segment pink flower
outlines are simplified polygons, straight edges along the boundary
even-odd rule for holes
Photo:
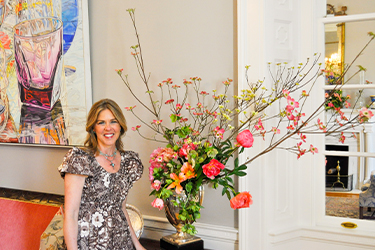
[[[230,200],[230,205],[232,209],[246,208],[253,204],[253,202],[252,197],[249,192],[246,191],[238,194]]]
[[[167,78],[167,80],[164,80],[163,83],[172,84],[173,82],[171,78]]]
[[[291,111],[287,110],[286,111],[286,115],[289,120],[294,120],[295,118],[295,117],[292,113]]]
[[[149,169],[149,180],[152,181],[154,180],[154,175],[153,177],[154,171],[154,169],[162,168],[162,164],[155,162],[154,162],[150,164]]]
[[[294,130],[296,128],[292,125],[290,125],[286,128],[289,130]]]
[[[205,91],[201,91],[200,94],[203,95],[208,95],[210,94]]]
[[[170,99],[166,101],[165,104],[168,104],[174,102],[174,99]]]
[[[340,142],[343,143],[345,142],[345,138],[347,137],[345,137],[343,132],[341,132],[341,135],[339,139]]]
[[[219,139],[223,139],[223,135],[225,131],[224,129],[220,129],[220,128],[218,125],[214,130],[216,137],[221,138]]]
[[[300,107],[299,106],[299,103],[294,100],[294,99],[289,96],[288,95],[287,100],[288,104],[293,107],[296,108]]]
[[[247,129],[238,134],[236,138],[237,142],[243,147],[247,148],[252,147],[254,140],[252,133]]]
[[[136,106],[137,105],[130,107],[126,107],[124,108],[128,111],[132,111]]]
[[[182,105],[180,104],[176,104],[176,110],[181,110],[182,109]]]
[[[158,198],[156,198],[151,204],[152,206],[159,209],[160,210],[162,210],[164,206],[164,203],[162,199]]]
[[[161,182],[158,180],[154,180],[152,184],[151,183],[151,188],[157,190],[155,191],[159,191],[161,187]]]
[[[318,149],[316,148],[312,145],[310,145],[310,152],[314,154],[314,153],[318,153]]]
[[[142,125],[138,125],[135,127],[130,128],[134,131],[138,130],[141,126]]]
[[[260,119],[259,117],[258,122],[254,127],[256,130],[264,130],[264,128],[262,124],[261,117]]]
[[[286,99],[289,95],[291,93],[287,90],[282,90],[282,92],[285,98],[286,96]]]
[[[209,163],[202,166],[203,172],[208,178],[213,179],[219,174],[221,170],[225,168],[225,166],[217,160],[216,159],[212,159]]]
[[[185,157],[187,160],[187,156],[190,151],[191,150],[195,150],[197,146],[192,143],[186,143],[180,148],[179,152],[178,152],[180,157]]]
[[[228,78],[226,79],[228,80],[224,81],[223,82],[224,85],[229,86],[230,84],[233,80]]]
[[[183,83],[184,85],[191,84],[192,84],[192,81],[189,81],[185,79],[184,78]]]
[[[365,107],[361,107],[363,108],[360,110],[359,118],[359,122],[361,123],[367,121],[372,117],[374,116],[372,112]]]
[[[275,127],[273,127],[272,130],[274,133],[275,134],[280,134],[280,129],[278,129]]]
[[[150,159],[149,163],[154,164],[155,164],[159,167],[164,166],[160,164],[162,163],[167,163],[173,159],[175,159],[177,158],[177,154],[173,149],[169,148],[158,148],[153,151],[154,152],[150,155]]]
[[[164,120],[156,120],[154,119],[152,123],[153,123],[157,125],[158,125]]]
[[[349,108],[351,105],[349,102],[345,101],[345,108]]]

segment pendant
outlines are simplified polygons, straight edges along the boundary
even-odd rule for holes
[[[114,168],[115,164],[113,163],[109,164]]]

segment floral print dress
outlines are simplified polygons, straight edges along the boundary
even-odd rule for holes
[[[64,179],[65,173],[84,175],[87,176],[83,188],[78,218],[78,249],[84,250],[89,249],[93,249],[130,250],[134,248],[129,229],[128,223],[122,209],[122,204],[126,197],[134,182],[140,178],[143,172],[143,166],[137,153],[130,151],[125,151],[121,152],[121,165],[119,171],[115,173],[110,173],[100,166],[94,156],[74,146],[66,155],[63,162],[58,170]]]

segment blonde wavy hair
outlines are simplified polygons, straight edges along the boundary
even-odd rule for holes
[[[103,99],[94,103],[91,108],[88,115],[86,125],[87,136],[84,144],[86,148],[90,153],[95,154],[98,149],[98,145],[97,136],[94,132],[93,129],[97,121],[99,114],[104,110],[110,110],[118,122],[121,128],[120,135],[115,144],[118,150],[124,151],[123,147],[123,143],[121,138],[127,130],[126,120],[123,113],[121,109],[116,102],[110,99]]]

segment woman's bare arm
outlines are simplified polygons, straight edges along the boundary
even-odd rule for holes
[[[64,236],[65,241],[68,250],[75,250],[79,247],[77,246],[78,224],[78,214],[80,206],[82,191],[86,176],[73,174],[66,173],[64,183],[65,189],[64,222],[63,226]]]
[[[126,218],[128,222],[130,234],[131,234],[131,238],[136,249],[137,250],[146,250],[140,243],[137,237],[131,224],[131,222],[128,214],[126,208],[126,200],[125,200],[122,205],[122,209]]]

